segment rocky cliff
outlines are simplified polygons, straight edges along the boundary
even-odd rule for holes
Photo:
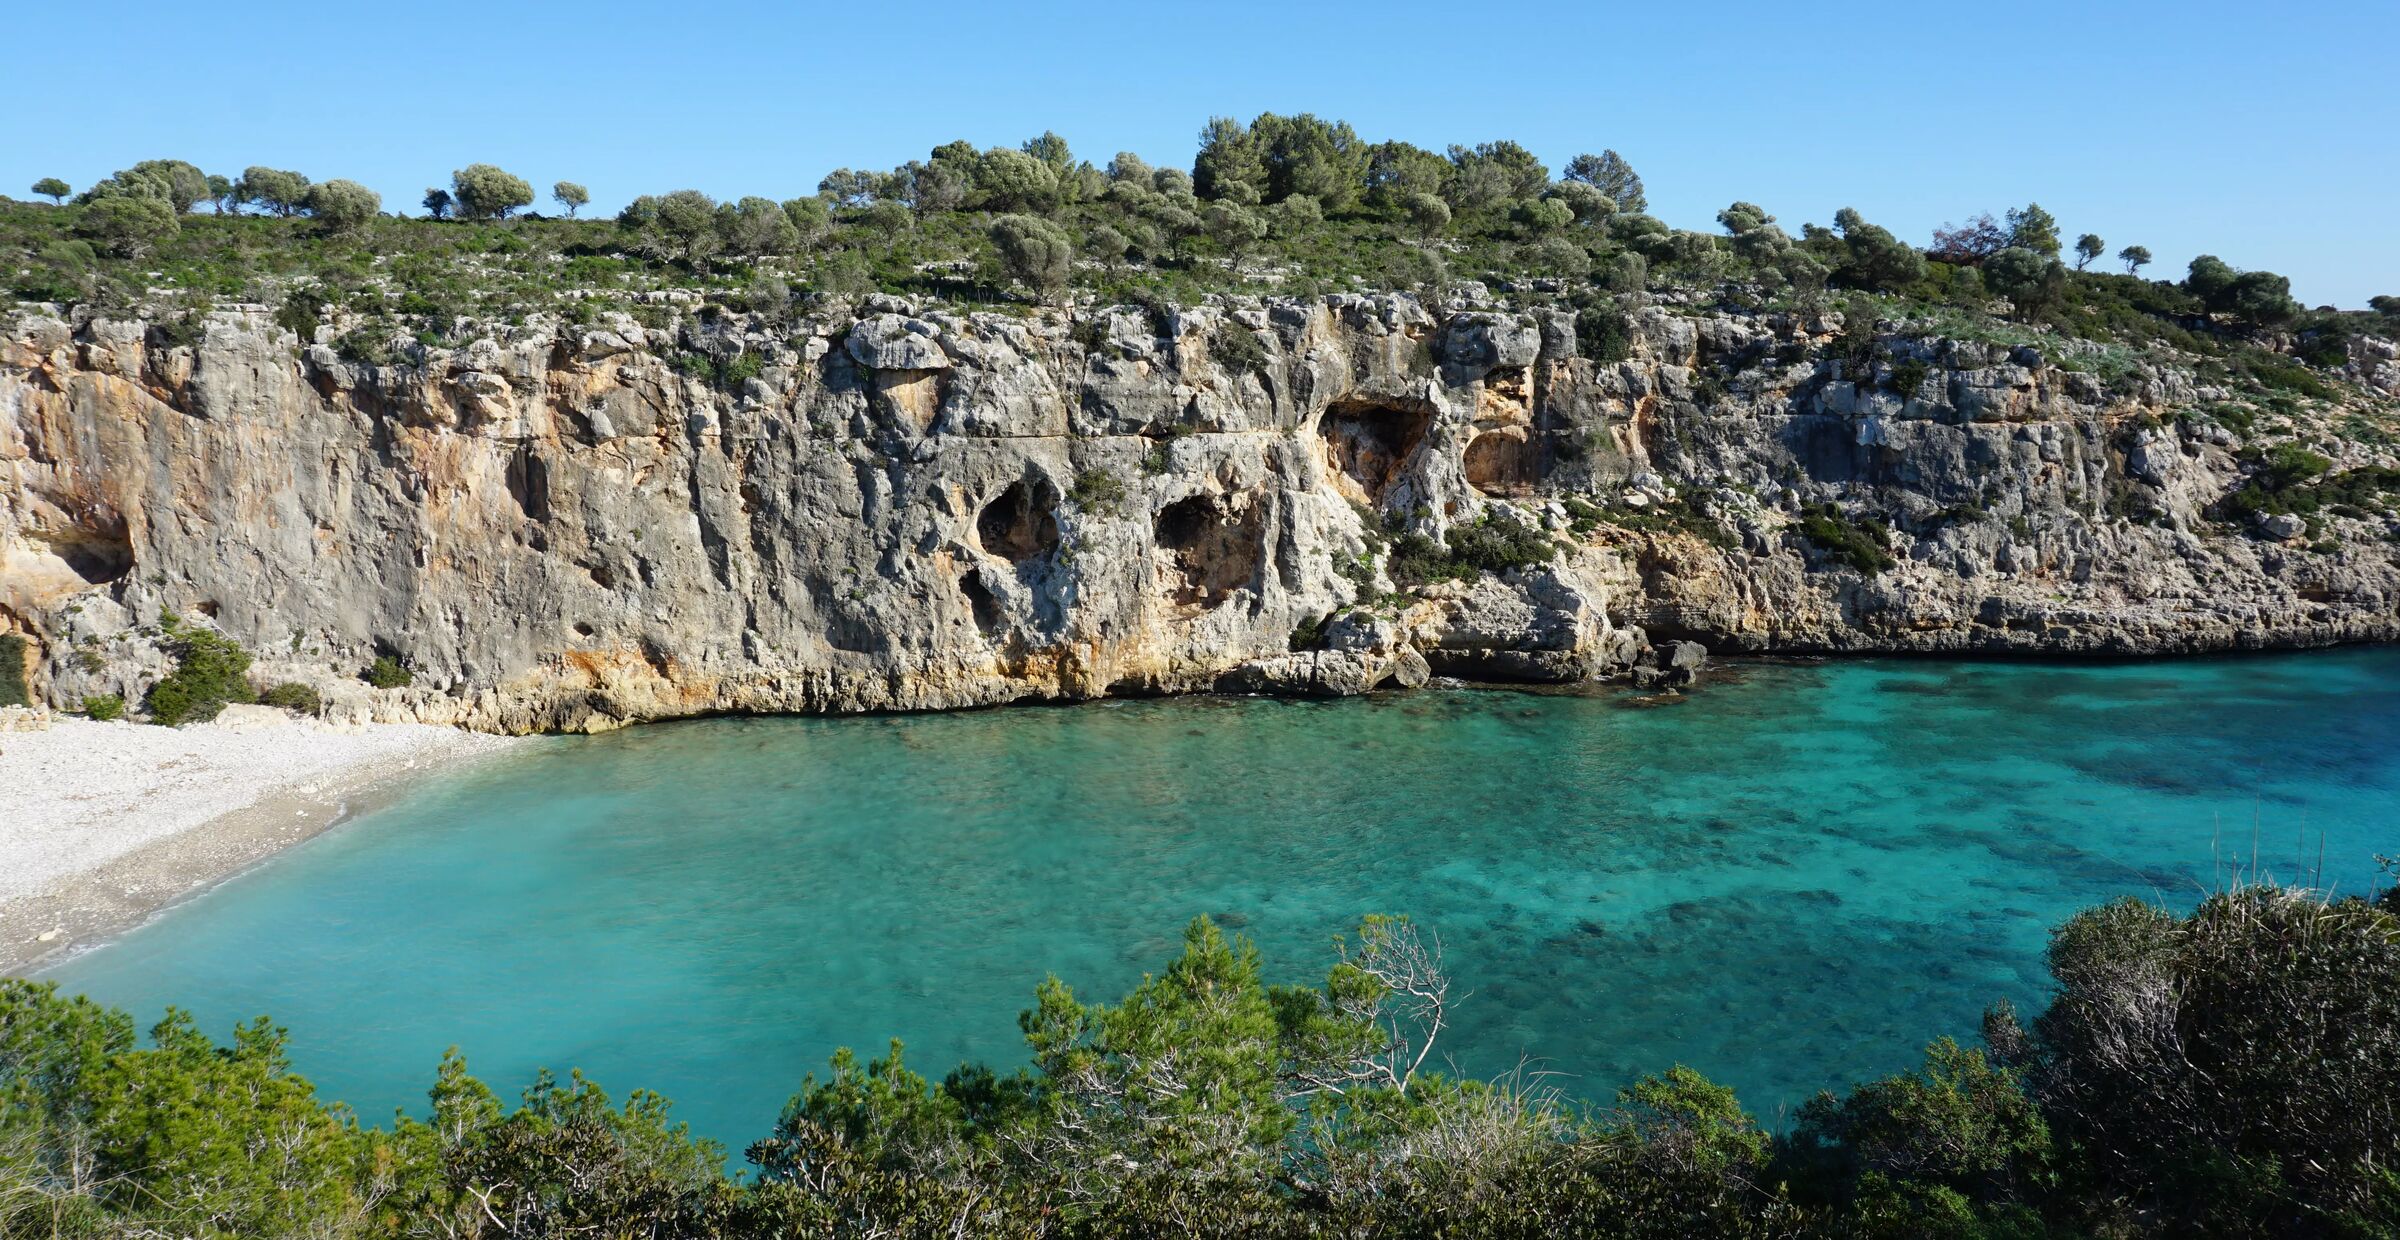
[[[2261,467],[2242,436],[2201,412],[2225,403],[2185,371],[2141,365],[2104,378],[2074,356],[1953,339],[1900,325],[1651,305],[1631,312],[1629,355],[1600,362],[1570,313],[1339,295],[1335,298],[1027,314],[936,312],[881,298],[838,318],[793,323],[708,312],[497,328],[466,348],[405,349],[406,364],[368,365],[293,336],[256,309],[219,309],[189,328],[26,309],[6,320],[0,346],[0,625],[33,636],[35,693],[67,707],[100,692],[137,696],[167,665],[156,628],[164,612],[207,619],[257,653],[262,678],[315,682],[337,716],[425,720],[495,730],[586,729],[707,712],[914,709],[1216,688],[1342,694],[1439,675],[1565,681],[1628,671],[1652,642],[1692,638],[1720,651],[2184,652],[2390,638],[2400,633],[2400,559],[2388,516],[2347,504],[2313,519],[2227,524],[2221,503]],[[1401,571],[1397,552],[1514,521],[1561,544],[1549,561],[1445,580]],[[2369,376],[2348,404],[2295,415],[2288,435],[2387,415]],[[414,670],[409,687],[373,690],[357,674],[380,654]],[[2327,438],[2341,468],[2389,464],[2363,437]]]

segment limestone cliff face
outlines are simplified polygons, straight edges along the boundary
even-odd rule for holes
[[[2326,553],[2222,529],[2202,514],[2241,479],[2228,436],[2175,428],[2200,393],[2170,372],[2107,390],[2090,377],[1971,343],[1900,339],[1873,372],[1821,357],[1839,323],[1641,311],[1631,359],[1602,365],[1578,356],[1571,317],[1468,307],[1433,312],[1398,295],[1026,317],[922,311],[883,299],[841,320],[770,326],[729,314],[646,328],[620,315],[594,327],[538,323],[396,367],[351,363],[245,309],[214,312],[193,344],[138,322],[18,313],[0,339],[0,624],[35,636],[35,689],[63,706],[104,691],[135,698],[167,665],[154,632],[162,611],[205,617],[258,653],[260,676],[318,683],[336,715],[449,722],[493,730],[584,729],[708,712],[909,709],[1215,688],[1345,694],[1430,674],[1567,681],[1625,669],[1652,636],[1742,650],[2182,651],[2379,638],[2400,634],[2400,570],[2382,526],[2365,520]],[[1386,522],[1435,534],[1496,512],[1551,530],[1567,547],[1552,564],[1402,592],[1382,570]],[[1889,535],[1901,564],[1876,576],[1834,563],[1793,529],[1804,505],[1830,502]],[[1669,500],[1735,533],[1712,542],[1643,516]],[[415,670],[410,688],[372,690],[356,674],[381,653]]]

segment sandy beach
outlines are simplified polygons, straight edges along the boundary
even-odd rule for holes
[[[44,730],[0,734],[0,942],[0,974],[24,973],[65,952],[96,943],[395,793],[413,776],[498,753],[519,741],[442,727],[391,723],[339,729],[265,708],[234,708],[217,723],[175,729],[59,716]]]

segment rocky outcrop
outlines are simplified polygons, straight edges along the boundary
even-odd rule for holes
[[[939,313],[880,297],[855,316],[787,324],[728,315],[529,324],[393,366],[364,365],[239,307],[209,313],[194,344],[134,321],[20,311],[0,338],[0,623],[37,641],[36,692],[55,704],[140,691],[165,670],[161,616],[203,617],[257,652],[261,677],[313,682],[338,716],[445,722],[498,731],[585,729],[707,712],[913,709],[1211,689],[1342,695],[1444,675],[1489,679],[1688,678],[1698,651],[1643,655],[1654,638],[1728,651],[2166,652],[2388,638],[2400,631],[2400,575],[2382,518],[2362,513],[2315,543],[2222,525],[2209,514],[2246,470],[2226,432],[2177,414],[2203,402],[2188,376],[2151,370],[2106,382],[2026,351],[1893,334],[1870,363],[1835,355],[1839,321],[1646,309],[1635,316],[1631,358],[1602,364],[1578,355],[1572,316],[1466,304],[1433,313],[1404,296],[1016,315]],[[1549,564],[1402,589],[1382,553],[1392,533],[1439,534],[1496,516],[1544,528],[1565,547]],[[1825,506],[1888,545],[1898,565],[1872,574],[1832,559],[1802,524]],[[407,688],[369,689],[357,672],[382,654],[414,671]]]

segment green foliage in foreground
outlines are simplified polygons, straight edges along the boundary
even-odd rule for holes
[[[2026,1027],[2004,1003],[1987,1015],[1983,1048],[1936,1039],[1919,1068],[1815,1099],[1788,1134],[1766,1132],[1727,1090],[1680,1066],[1639,1081],[1601,1109],[1575,1105],[1534,1079],[1456,1080],[1430,1072],[1453,1002],[1435,945],[1404,920],[1369,918],[1318,986],[1268,986],[1254,948],[1196,920],[1178,957],[1117,1004],[1090,1003],[1052,977],[1021,1018],[1031,1063],[1010,1075],[967,1064],[934,1083],[891,1054],[864,1064],[845,1049],[792,1099],[772,1134],[748,1149],[756,1177],[726,1177],[723,1152],[672,1122],[666,1100],[640,1091],[618,1107],[588,1080],[540,1075],[512,1109],[448,1055],[422,1114],[369,1130],[289,1070],[282,1032],[260,1018],[217,1047],[173,1009],[141,1045],[128,1016],[27,981],[0,981],[0,1235],[56,1237],[1043,1236],[2390,1236],[2400,1217],[2400,896],[2372,905],[2261,884],[2213,895],[2186,917],[2131,899],[2082,913],[2053,933],[2054,1004]]]

